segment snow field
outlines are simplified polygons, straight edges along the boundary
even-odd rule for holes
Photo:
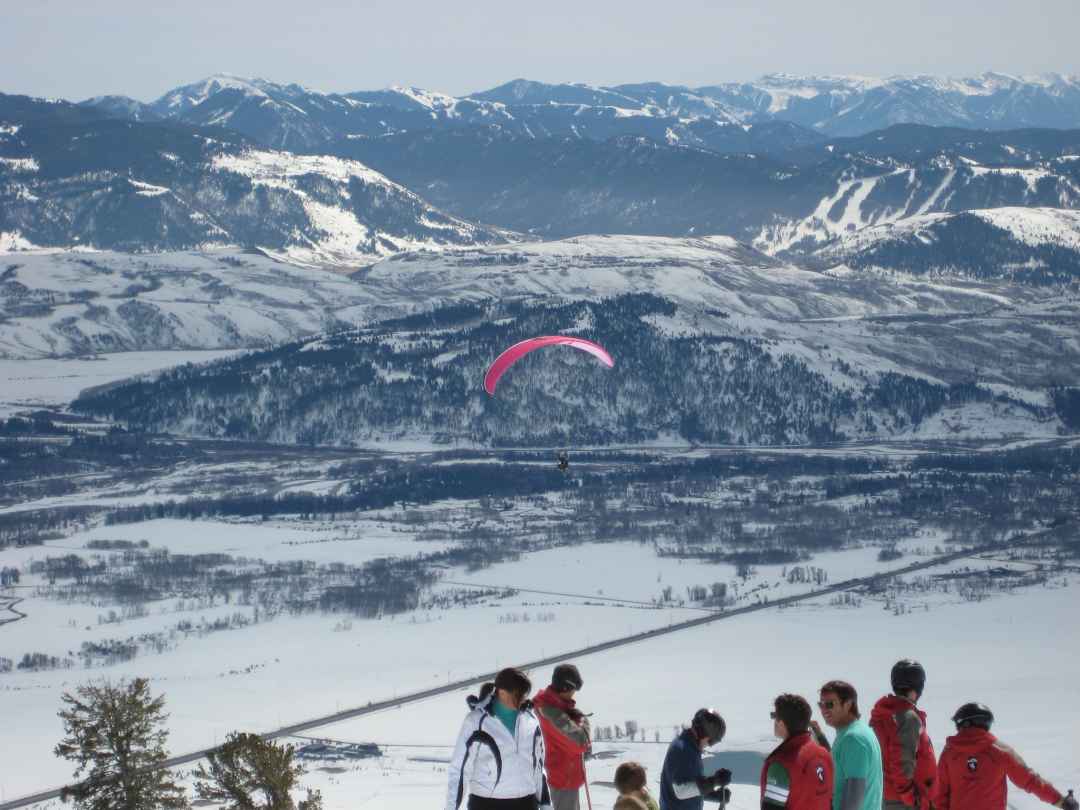
[[[156,351],[107,354],[85,359],[0,359],[0,418],[24,409],[45,406],[64,406],[76,398],[83,389],[162,370],[186,363],[203,363],[240,354],[243,350],[199,350],[195,351]]]
[[[181,640],[175,649],[106,668],[6,675],[0,682],[0,713],[13,718],[20,736],[15,770],[3,780],[8,795],[24,794],[65,780],[68,766],[49,754],[60,730],[55,717],[61,692],[90,677],[150,677],[155,690],[166,694],[174,754],[212,745],[231,730],[269,730],[278,726],[505,666],[701,615],[691,609],[623,607],[609,603],[585,604],[590,596],[647,601],[669,584],[678,598],[688,585],[733,580],[733,568],[655,557],[650,546],[612,542],[542,551],[474,573],[447,571],[446,580],[583,594],[573,598],[529,593],[446,610],[424,610],[379,620],[353,619],[345,630],[347,614],[285,616],[250,627]],[[934,611],[897,617],[866,598],[858,606],[839,609],[820,599],[803,607],[766,611],[595,657],[598,665],[582,664],[597,674],[634,671],[626,685],[610,687],[624,702],[590,697],[585,705],[597,708],[599,725],[637,719],[651,740],[658,729],[664,737],[684,712],[669,695],[657,708],[651,704],[675,669],[663,651],[677,639],[694,639],[709,651],[740,649],[739,678],[752,679],[781,666],[772,638],[795,624],[807,635],[798,649],[809,658],[810,626],[819,621],[838,635],[853,616],[867,636],[909,621],[925,628],[953,607],[946,598],[934,601]],[[284,559],[312,558],[313,549],[352,563],[351,542],[292,545],[325,533],[291,526],[234,525],[221,522],[154,521],[143,525],[102,528],[64,540],[65,553],[89,539],[143,539],[187,553],[211,551]],[[120,637],[252,609],[234,604],[162,614],[154,604],[149,617],[98,627],[96,615],[109,611],[105,606],[70,606],[44,602],[30,595],[19,607],[30,616],[1,630],[7,657],[37,650],[46,637],[50,654],[60,654],[86,640]],[[461,697],[425,701],[423,710],[449,713],[434,724],[399,721],[409,707],[318,731],[330,737],[428,745],[447,745],[460,718]],[[826,567],[833,582],[879,569],[874,547],[819,555],[807,565]],[[811,587],[777,583],[783,566],[763,566],[738,592],[752,591],[739,605],[766,594],[771,598]],[[380,801],[403,801],[409,790],[386,775],[377,787],[361,786],[345,791],[351,796],[372,789],[372,807],[405,807]],[[393,531],[359,543],[373,555],[389,550],[427,550],[428,544],[393,538]],[[704,682],[695,674],[692,684],[726,684],[729,668],[697,659],[689,666],[714,672],[717,680]],[[908,551],[932,546],[939,537],[912,537]],[[732,743],[749,747],[757,738],[742,732]],[[1024,591],[1018,596],[995,598],[982,606],[1028,598]],[[608,687],[607,678],[586,674],[587,684]],[[696,701],[682,686],[672,691]],[[888,565],[905,565],[911,555]]]
[[[851,681],[860,692],[860,707],[865,718],[876,700],[889,691],[888,670],[899,657],[915,656],[925,664],[930,678],[921,705],[928,713],[929,731],[938,753],[954,728],[949,718],[960,704],[975,699],[991,705],[998,719],[994,731],[1020,751],[1030,764],[1063,791],[1080,781],[1074,733],[1080,714],[1072,685],[1080,674],[1080,652],[1059,629],[1072,623],[1074,588],[1032,589],[978,603],[944,605],[930,613],[894,616],[869,603],[854,609],[837,610],[820,601],[780,611],[765,611],[577,660],[586,684],[579,696],[582,709],[594,712],[593,726],[637,720],[651,741],[657,729],[668,742],[676,724],[687,723],[695,708],[712,704],[728,720],[728,737],[717,749],[720,764],[725,750],[752,750],[767,754],[775,745],[768,716],[774,696],[792,690],[815,702],[820,684],[837,677]],[[452,695],[332,726],[318,732],[340,740],[442,745],[445,758],[465,711],[463,695]],[[441,802],[446,784],[434,773],[422,775],[404,768],[399,774],[359,775],[350,793],[344,773],[328,793],[343,797],[327,807],[396,810]],[[603,745],[626,750],[619,758],[589,762],[594,807],[614,802],[614,792],[594,782],[611,780],[617,762],[637,758],[648,768],[650,788],[656,793],[665,745],[612,743]],[[1009,804],[1018,810],[1036,810],[1039,800],[1011,787]],[[758,807],[757,786],[736,790],[734,808]],[[546,683],[550,671],[531,672],[535,685]],[[408,806],[398,792],[405,785],[415,786]],[[321,786],[323,778],[312,773],[307,782]]]

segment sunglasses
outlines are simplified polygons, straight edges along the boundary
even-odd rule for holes
[[[831,710],[837,705],[837,701],[830,700],[826,701],[819,701],[817,706],[821,709],[826,710]]]

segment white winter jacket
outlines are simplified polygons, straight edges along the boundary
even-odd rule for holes
[[[514,735],[494,714],[493,694],[479,702],[465,718],[448,766],[448,785],[446,810],[457,810],[465,796],[469,794],[491,799],[512,799],[535,794],[542,810],[550,810],[550,802],[544,769],[545,749],[539,722],[529,705],[518,711]]]

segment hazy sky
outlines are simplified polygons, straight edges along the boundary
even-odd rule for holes
[[[967,75],[993,70],[1009,73],[1080,72],[1080,0],[817,0],[747,0],[743,2],[604,0],[458,0],[444,3],[433,0],[189,0],[180,4],[141,0],[7,0],[0,16],[0,91],[77,100],[108,92],[150,101],[171,88],[221,72],[303,84],[324,91],[349,91],[407,84],[459,95],[521,77],[550,82],[572,81],[606,84],[651,80],[694,85],[753,78],[767,72],[865,74],[925,73]]]

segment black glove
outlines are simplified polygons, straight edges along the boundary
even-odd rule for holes
[[[722,807],[728,804],[731,800],[732,794],[728,788],[721,788],[714,792],[703,796],[705,801],[716,802]]]
[[[1061,806],[1062,810],[1080,810],[1080,804],[1069,790],[1069,794],[1063,798]]]
[[[697,780],[698,789],[702,796],[707,796],[717,790],[719,786],[713,777],[702,777]]]
[[[713,775],[699,779],[697,783],[700,791],[703,796],[708,796],[730,784],[731,778],[731,773],[729,769],[720,768]]]

